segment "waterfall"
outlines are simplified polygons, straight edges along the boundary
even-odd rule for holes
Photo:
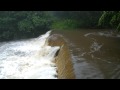
[[[52,31],[48,31],[47,33],[42,35],[37,38],[29,39],[27,40],[15,41],[0,43],[0,78],[3,79],[57,79],[57,68],[54,62],[53,62],[55,59],[55,53],[60,49],[59,46],[55,46],[53,47],[46,44],[45,44],[47,39],[49,36],[51,32]]]

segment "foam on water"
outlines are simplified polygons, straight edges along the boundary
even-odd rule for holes
[[[7,79],[57,79],[57,68],[54,62],[53,62],[55,59],[55,54],[59,48],[58,46],[53,47],[45,45],[46,40],[49,36],[51,31],[48,31],[46,34],[42,35],[37,38],[32,39],[28,40],[19,41],[6,43],[1,45],[0,48],[0,78]]]
[[[92,36],[90,35],[99,36],[112,37],[120,37],[119,33],[117,34],[115,34],[115,33],[111,31],[112,32],[108,31],[102,31],[100,32],[96,32],[88,33],[84,34],[85,37]]]

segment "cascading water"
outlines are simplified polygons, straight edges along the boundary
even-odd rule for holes
[[[55,54],[59,49],[59,47],[57,46],[52,47],[45,44],[47,39],[49,36],[51,32],[52,31],[48,31],[46,34],[42,35],[37,38],[27,40],[17,41],[2,43],[0,43],[0,78],[3,79],[57,79],[57,68],[54,62],[53,62],[55,58],[54,59]]]

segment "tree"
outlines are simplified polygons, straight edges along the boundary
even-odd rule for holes
[[[52,15],[50,15],[50,13],[46,11],[0,11],[0,40],[7,40],[16,38],[31,37],[39,36],[41,33],[42,31],[43,33],[50,29],[50,26],[53,21],[52,19]]]
[[[56,18],[57,16],[57,22],[53,23],[56,24],[54,26],[58,25],[56,26],[58,27],[59,25],[59,28],[63,27],[64,24],[64,27],[69,27],[69,25],[71,29],[73,25],[73,28],[96,28],[97,26],[98,21],[100,16],[101,16],[102,12],[100,11],[56,11],[54,12],[53,13],[53,14]],[[71,23],[71,25],[69,24],[67,23]],[[71,22],[68,22],[69,21]]]
[[[120,31],[120,11],[104,11],[102,15],[99,20],[98,24],[101,28],[101,26],[104,27],[110,28],[114,28],[118,31]]]

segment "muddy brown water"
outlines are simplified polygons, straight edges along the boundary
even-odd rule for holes
[[[72,61],[74,69],[75,77],[77,79],[119,79],[120,77],[120,35],[115,35],[110,31],[112,30],[105,30],[87,29],[82,29],[78,30],[73,30],[57,31],[53,31],[54,34],[59,34],[63,35],[64,39],[66,40],[69,47],[70,53],[71,53]]]

